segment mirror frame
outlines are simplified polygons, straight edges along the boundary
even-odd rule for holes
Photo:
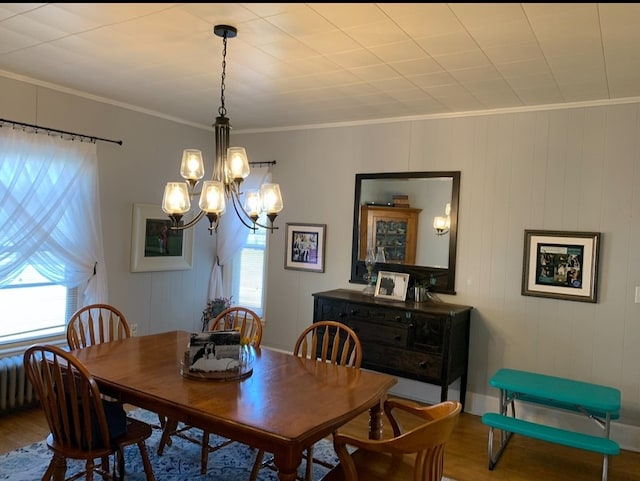
[[[363,260],[358,260],[360,232],[360,199],[363,180],[378,179],[405,179],[450,177],[452,181],[452,189],[449,236],[449,256],[447,268],[442,268],[391,263],[376,263],[375,268],[376,274],[379,270],[406,273],[410,274],[411,286],[417,281],[425,281],[430,283],[432,292],[448,294],[455,294],[455,282],[458,212],[461,171],[443,171],[439,172],[405,172],[383,173],[364,173],[356,174],[355,183],[351,273],[350,283],[367,284],[363,277],[367,273]],[[418,250],[421,244],[418,242]]]

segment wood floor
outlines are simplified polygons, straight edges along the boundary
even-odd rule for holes
[[[459,481],[601,481],[602,456],[588,452],[555,445],[518,436],[514,436],[499,463],[493,471],[487,470],[487,428],[481,422],[479,416],[463,413],[450,441],[446,447],[445,475]],[[41,411],[37,408],[19,411],[6,415],[0,415],[0,454],[44,439],[49,432]],[[608,481],[640,481],[640,453],[624,451],[618,456],[610,457]],[[359,434],[367,432],[368,416],[361,416],[343,428],[346,431]]]

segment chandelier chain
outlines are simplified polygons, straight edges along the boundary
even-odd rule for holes
[[[223,57],[222,62],[221,85],[221,91],[220,98],[221,104],[218,110],[219,116],[226,117],[225,98],[224,94],[225,90],[226,66],[227,42],[227,35],[226,30],[223,37]]]

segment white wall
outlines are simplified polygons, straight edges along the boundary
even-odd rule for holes
[[[615,386],[622,391],[623,412],[618,424],[622,447],[640,449],[640,304],[634,304],[634,288],[640,284],[640,145],[639,104],[621,105],[389,123],[385,124],[245,134],[231,131],[232,143],[246,146],[251,161],[278,160],[272,169],[274,180],[280,183],[286,207],[275,223],[281,228],[270,236],[265,345],[290,350],[299,332],[312,321],[313,293],[338,287],[363,289],[349,283],[355,174],[386,171],[461,170],[456,296],[441,296],[449,302],[475,306],[472,315],[467,410],[477,414],[497,408],[497,392],[487,386],[490,375],[500,367],[527,369]],[[215,243],[203,222],[196,229],[193,270],[185,271],[129,273],[132,202],[159,204],[165,181],[178,178],[178,158],[185,147],[201,148],[207,157],[213,155],[213,136],[211,132],[0,76],[0,117],[125,141],[123,146],[99,143],[102,214],[111,301],[121,308],[142,334],[178,328],[197,329],[204,305]],[[599,304],[526,297],[520,294],[524,228],[602,232]],[[323,274],[284,269],[284,228],[287,222],[327,223],[326,268]],[[432,402],[439,400],[439,390],[429,385],[400,381],[400,392]]]
[[[366,126],[303,130],[289,132],[234,135],[234,143],[245,145],[252,158],[277,159],[273,178],[281,184],[286,207],[277,222],[327,223],[326,271],[322,274],[283,269],[283,230],[270,237],[267,321],[264,343],[284,349],[292,345],[298,332],[312,320],[313,302],[312,293],[338,287],[360,289],[364,286],[349,284],[354,174],[364,172],[461,170],[456,296],[441,296],[448,302],[475,306],[472,312],[467,410],[476,413],[497,409],[497,391],[487,386],[490,375],[501,367],[525,369],[615,386],[621,390],[623,407],[620,423],[637,427],[640,423],[640,304],[634,304],[634,288],[640,284],[640,147],[639,104],[405,122]],[[602,232],[599,304],[521,296],[521,284],[524,229],[547,229]],[[439,400],[439,390],[408,382],[403,391],[433,402]],[[640,438],[631,429],[621,444],[640,449]]]

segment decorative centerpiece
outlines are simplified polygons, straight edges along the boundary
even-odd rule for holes
[[[214,380],[224,380],[241,379],[249,375],[252,370],[249,360],[249,346],[242,346],[240,332],[236,330],[225,330],[223,331],[211,331],[200,333],[192,333],[188,347],[184,354],[181,371],[183,376],[191,379]]]
[[[209,322],[216,317],[223,311],[231,306],[231,298],[218,297],[208,301],[206,307],[203,311],[201,320],[202,326],[202,331],[205,332],[208,328]]]

